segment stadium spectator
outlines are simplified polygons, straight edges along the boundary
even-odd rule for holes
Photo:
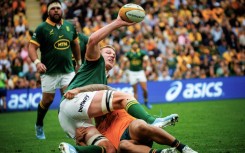
[[[29,74],[27,73],[31,71],[36,72],[37,70],[35,64],[31,61],[30,57],[27,57],[25,61],[24,59],[23,68],[23,72],[25,75]]]
[[[170,75],[169,74],[168,68],[164,68],[161,74],[159,75],[158,80],[159,81],[167,81],[172,79]]]
[[[20,56],[23,61],[27,60],[28,56],[29,58],[28,49],[28,44],[26,41],[25,43],[21,45],[20,54]]]
[[[19,51],[20,49],[19,44],[16,39],[11,39],[14,40],[10,42],[11,45],[7,48],[9,48],[8,53],[8,57],[10,61],[13,61],[16,57],[17,59],[18,54],[19,56]]]
[[[25,0],[13,0],[12,2],[12,6],[13,10],[15,13],[16,15],[19,11],[20,9],[22,13],[25,14],[26,4],[25,5]]]
[[[18,25],[15,26],[15,31],[17,34],[18,36],[21,32],[24,33],[26,28],[26,27],[24,23],[23,22],[23,16],[20,16],[19,18]]]
[[[226,41],[224,40],[222,40],[220,45],[218,45],[217,49],[219,53],[220,57],[222,57],[224,53],[228,51],[228,46]]]
[[[62,94],[71,80],[75,76],[74,68],[72,62],[72,52],[76,61],[76,71],[82,63],[81,59],[80,50],[77,33],[72,23],[62,19],[62,14],[63,14],[60,1],[58,0],[54,0],[47,4],[48,12],[48,17],[45,22],[41,23],[37,28],[29,44],[29,55],[31,59],[35,64],[39,73],[42,73],[41,77],[42,87],[42,99],[38,106],[36,123],[35,124],[36,137],[39,139],[46,139],[43,128],[43,121],[46,114],[49,108],[53,101],[55,94],[56,89],[60,89]],[[40,47],[41,57],[41,61],[38,59],[37,50]],[[60,47],[59,43],[66,45]]]
[[[20,57],[16,57],[18,58],[15,58],[11,64],[11,68],[13,76],[14,75],[18,75],[22,73],[23,73],[23,62],[21,58]]]
[[[7,67],[4,66],[0,67],[0,112],[5,111],[6,111],[6,103],[7,87],[7,81],[6,68]]]
[[[213,41],[214,41],[216,45],[220,45],[221,44],[222,34],[223,36],[223,31],[221,27],[217,21],[214,26],[214,27],[211,28],[211,33],[213,37]]]

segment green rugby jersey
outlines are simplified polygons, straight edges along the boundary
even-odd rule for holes
[[[85,35],[81,33],[78,34],[80,48],[81,52],[81,57],[83,64],[85,60],[86,46],[88,42],[88,37]]]
[[[147,56],[147,52],[143,50],[138,49],[137,52],[132,51],[126,52],[125,56],[129,59],[130,65],[129,70],[134,71],[138,71],[143,70],[143,58],[146,54]]]
[[[88,36],[87,36],[82,33],[78,33],[79,42],[81,54],[82,63],[84,63],[85,60],[86,46],[88,42],[88,38],[89,40]],[[75,64],[75,59],[73,56],[73,63],[75,67],[76,62]]]
[[[35,31],[30,42],[35,44],[39,46],[40,47],[41,55],[41,62],[45,65],[47,69],[46,74],[52,75],[53,74],[64,74],[69,73],[74,71],[74,69],[72,61],[72,55],[71,42],[76,39],[78,39],[77,33],[73,25],[69,22],[62,19],[62,24],[60,28],[58,29],[54,23],[48,18],[47,19],[47,20],[39,25]]]
[[[68,86],[66,91],[79,87],[81,87],[92,84],[103,84],[107,85],[107,80],[105,66],[105,62],[103,56],[101,55],[99,59],[95,61],[89,61],[85,60],[84,64],[81,66],[77,73]]]
[[[78,38],[81,54],[82,64],[83,64],[85,60],[85,56],[88,40],[88,36],[87,36],[82,33],[78,33]],[[75,68],[76,64],[75,58],[72,56],[72,60],[74,68]]]

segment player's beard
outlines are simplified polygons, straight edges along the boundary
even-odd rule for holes
[[[62,15],[58,14],[54,14],[54,15],[51,16],[51,14],[49,17],[52,22],[56,23],[60,23],[61,19],[62,19]]]

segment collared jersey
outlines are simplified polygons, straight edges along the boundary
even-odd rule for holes
[[[89,61],[85,60],[84,64],[80,67],[78,71],[68,86],[66,91],[79,87],[81,87],[92,84],[107,84],[107,80],[105,66],[105,62],[103,56],[101,55],[99,59],[95,61]],[[63,98],[62,99],[63,101]]]
[[[88,38],[89,40],[88,36],[87,36],[82,33],[78,33],[79,42],[81,54],[82,64],[83,64],[85,60],[86,46],[88,42]],[[75,58],[73,56],[72,61],[73,59],[73,65],[76,66]]]
[[[30,42],[35,44],[40,47],[41,57],[41,62],[45,65],[47,69],[46,74],[52,75],[53,74],[64,74],[69,73],[74,71],[74,68],[72,62],[72,52],[71,45],[72,41],[78,41],[78,38],[77,33],[74,27],[70,22],[63,20],[60,28],[57,28],[57,27],[48,17],[47,20],[39,25],[35,31]]]
[[[85,60],[86,46],[88,42],[88,37],[85,35],[81,33],[78,34],[79,39],[79,43],[81,52],[81,57],[83,64]]]
[[[147,55],[146,51],[138,49],[138,51],[134,52],[135,51],[130,51],[125,54],[125,56],[129,59],[130,65],[129,70],[134,71],[138,71],[143,70],[143,58],[146,54]]]

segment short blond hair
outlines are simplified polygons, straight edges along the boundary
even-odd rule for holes
[[[107,45],[103,46],[99,49],[101,50],[105,48],[110,48],[114,50],[116,53],[116,49],[111,45]]]

